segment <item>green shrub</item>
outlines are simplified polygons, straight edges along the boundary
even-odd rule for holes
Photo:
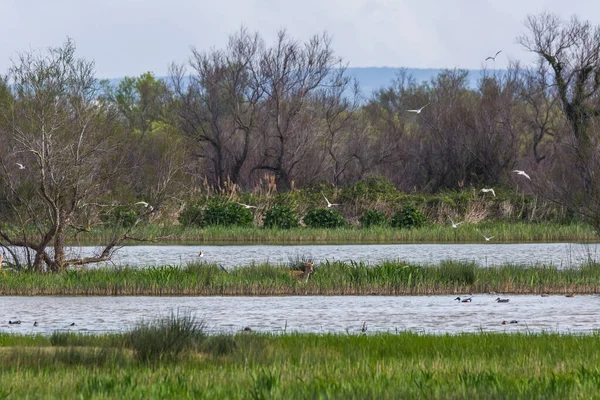
[[[129,228],[133,226],[137,220],[138,216],[137,212],[133,210],[128,206],[118,206],[110,210],[101,212],[99,216],[101,221],[106,225],[114,227],[120,227]]]
[[[155,321],[149,323],[141,321],[128,335],[128,345],[131,346],[137,358],[143,361],[155,361],[167,359],[175,359],[186,349],[197,347],[201,344],[205,337],[203,322],[198,323],[193,316],[186,314],[181,315],[172,312],[170,316],[156,319]]]
[[[186,227],[201,227],[203,224],[203,206],[199,202],[195,202],[186,205],[183,211],[179,214],[178,220],[180,224]]]
[[[424,226],[427,220],[424,214],[415,206],[411,204],[406,204],[401,210],[397,212],[391,217],[390,222],[390,226],[397,228],[404,228],[408,229]]]
[[[368,210],[361,216],[359,220],[362,227],[367,228],[373,226],[384,226],[388,224],[388,220],[384,213],[376,210]]]
[[[241,226],[251,226],[253,222],[254,218],[253,214],[250,210],[243,207],[236,203],[228,202],[224,202],[218,198],[209,201],[205,206],[200,202],[191,203],[185,207],[178,217],[180,224],[187,227],[225,226],[230,226],[234,225]]]
[[[336,228],[343,227],[348,224],[338,210],[321,208],[308,210],[303,220],[306,226],[313,228]]]
[[[203,226],[230,226],[234,225],[239,226],[251,226],[254,218],[253,213],[249,210],[238,204],[229,202],[225,203],[217,202],[212,202],[206,205],[203,215],[203,220],[202,222]]]
[[[297,213],[289,207],[285,206],[274,206],[266,212],[264,219],[264,227],[269,228],[289,229],[290,228],[298,227],[299,223]]]
[[[369,200],[372,201],[378,199],[392,199],[398,195],[398,191],[394,185],[386,178],[382,176],[373,176],[357,182],[355,184],[344,189],[344,199],[348,198]],[[347,191],[349,195],[345,195]]]

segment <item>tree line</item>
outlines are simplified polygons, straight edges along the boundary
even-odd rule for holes
[[[382,176],[402,191],[434,193],[444,190],[502,186],[540,195],[572,208],[598,229],[600,225],[598,138],[600,71],[600,28],[576,17],[566,20],[549,13],[528,16],[519,43],[537,56],[530,66],[513,60],[505,71],[487,70],[474,88],[468,85],[468,70],[446,70],[429,81],[418,83],[402,69],[392,84],[367,96],[361,94],[360,85],[348,76],[343,58],[336,54],[326,32],[300,42],[282,29],[273,43],[267,43],[257,34],[243,28],[231,35],[225,48],[206,50],[192,48],[188,63],[170,65],[168,78],[160,79],[150,73],[125,78],[116,84],[96,79],[93,61],[76,57],[75,43],[69,39],[59,48],[21,53],[0,81],[0,244],[8,250],[18,247],[27,250],[36,269],[60,270],[67,266],[107,260],[123,240],[135,238],[135,226],[162,207],[175,209],[204,188],[223,190],[234,187],[249,192],[266,183],[279,192],[324,184],[336,186],[352,184],[373,176]],[[63,252],[68,235],[87,232],[103,211],[142,200],[152,206],[139,205],[138,218],[133,225],[116,234],[95,258],[70,258]],[[527,171],[532,178],[530,182],[511,172],[516,169]],[[406,112],[426,106],[419,114]]]

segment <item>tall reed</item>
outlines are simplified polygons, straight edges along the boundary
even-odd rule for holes
[[[206,263],[192,264],[182,267],[170,265],[145,268],[102,268],[86,270],[71,270],[53,274],[30,272],[9,272],[0,278],[0,295],[186,295],[191,296],[234,295],[428,295],[472,292],[483,293],[492,291],[506,293],[534,294],[545,293],[600,293],[600,264],[591,262],[579,267],[560,269],[552,265],[524,266],[507,264],[502,266],[484,268],[470,262],[446,261],[436,265],[418,265],[395,260],[386,261],[373,265],[363,262],[327,261],[315,264],[314,269],[307,282],[300,282],[289,274],[290,269],[299,267],[299,260],[291,260],[289,265],[258,264],[225,270],[215,264]]]

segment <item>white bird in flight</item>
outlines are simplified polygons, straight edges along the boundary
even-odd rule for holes
[[[338,206],[342,204],[334,203],[330,203],[330,202],[325,196],[324,194],[323,196],[325,199],[327,203],[327,207],[329,208],[333,206]]]
[[[484,60],[486,61],[491,59],[491,60],[495,61],[497,56],[503,51],[501,49],[500,51],[496,52],[495,56],[491,57],[493,56],[489,56]]]
[[[21,170],[25,169],[25,166],[24,165],[20,163],[16,163],[16,164],[19,168]]]
[[[496,236],[487,237],[484,235],[478,230],[476,231],[487,241],[489,241],[495,237]]]
[[[464,223],[462,222],[455,223],[452,219],[451,217],[447,217],[450,219],[452,226],[452,228],[457,228],[460,224]]]
[[[430,104],[431,103],[429,103],[425,105],[419,109],[415,109],[405,110],[408,112],[412,112],[418,114],[420,114],[422,110]]]
[[[253,206],[237,202],[234,202],[237,204],[244,207],[244,208],[248,209],[253,208],[258,208],[255,206]]]
[[[495,198],[495,195],[496,197],[495,192],[493,188],[483,188],[479,191],[485,193],[491,192],[492,193]]]
[[[530,177],[525,171],[521,170],[513,170],[512,172],[517,174],[522,175],[530,180],[532,179]]]
[[[148,207],[149,204],[148,203],[143,201],[138,201],[140,202],[136,202],[135,205],[143,205],[144,207]]]

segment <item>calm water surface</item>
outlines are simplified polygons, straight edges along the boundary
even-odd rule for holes
[[[473,261],[481,266],[487,266],[511,263],[523,265],[546,264],[561,268],[576,266],[589,259],[599,260],[600,244],[551,243],[502,244],[484,243],[486,244],[386,244],[364,245],[229,245],[225,246],[205,245],[200,246],[180,245],[126,246],[118,250],[113,257],[112,264],[140,266],[174,264],[181,265],[196,261],[216,262],[230,269],[235,266],[266,262],[281,264],[297,258],[310,258],[318,262],[338,260],[346,261],[350,260],[367,262],[374,264],[384,260],[401,260],[413,263],[428,264],[437,264],[445,260]],[[98,247],[88,246],[70,248],[71,255],[88,256],[100,251]],[[201,258],[197,255],[202,248],[205,256]]]
[[[547,297],[526,295],[510,296],[510,303],[495,303],[496,295],[473,295],[472,303],[460,303],[453,300],[455,296],[348,296],[242,297],[28,297],[0,297],[0,331],[25,334],[38,333],[49,333],[59,330],[82,332],[117,332],[130,330],[136,322],[169,315],[171,311],[190,312],[199,319],[204,319],[210,332],[235,332],[246,327],[262,332],[359,333],[364,321],[368,333],[381,332],[413,331],[431,333],[492,332],[530,332],[589,333],[600,329],[600,296],[590,295],[567,298],[559,295]],[[21,325],[9,325],[8,320],[22,320]],[[502,321],[518,320],[517,324],[502,325]],[[38,322],[38,327],[33,327],[34,320]],[[73,321],[77,325],[68,327]]]

